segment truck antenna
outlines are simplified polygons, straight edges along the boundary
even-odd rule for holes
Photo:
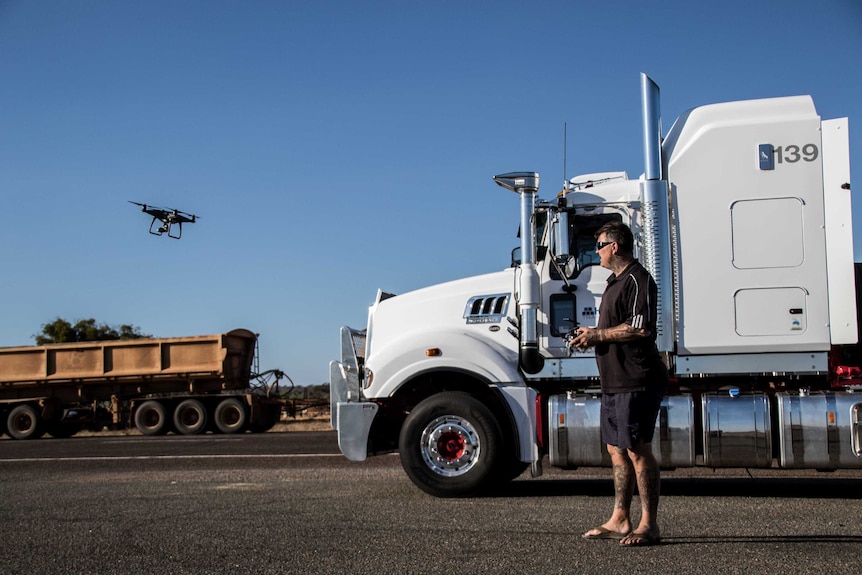
[[[564,177],[562,194],[564,195],[568,191],[567,170],[567,124],[568,123],[564,122],[564,137],[563,172]]]

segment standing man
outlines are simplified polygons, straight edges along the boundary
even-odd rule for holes
[[[597,327],[580,327],[570,345],[582,349],[594,346],[601,383],[601,434],[612,459],[615,500],[613,513],[607,522],[583,534],[585,539],[618,539],[623,546],[653,545],[660,542],[660,532],[657,522],[660,482],[659,467],[652,453],[651,442],[660,405],[668,384],[668,373],[656,346],[657,286],[650,274],[633,256],[633,235],[628,226],[619,222],[611,222],[598,229],[596,249],[602,266],[612,271],[600,305]],[[636,484],[639,491],[642,513],[636,529],[631,520],[630,510]]]

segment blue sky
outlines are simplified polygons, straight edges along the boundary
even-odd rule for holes
[[[515,170],[540,171],[545,199],[560,189],[563,178],[563,124],[568,124],[567,175],[625,169],[632,178],[642,173],[639,72],[646,72],[661,86],[664,129],[685,109],[713,102],[811,93],[822,118],[850,117],[852,169],[862,170],[862,3],[858,0],[784,0],[544,2],[248,1],[0,0],[0,236],[3,276],[0,285],[0,346],[30,345],[43,324],[60,317],[73,321],[90,317],[112,325],[131,323],[158,337],[220,333],[240,326],[260,333],[261,369],[282,368],[299,386],[326,382],[329,360],[337,358],[339,326],[363,327],[377,288],[396,293],[506,267],[517,240],[518,198],[492,183],[492,175]],[[177,241],[148,234],[149,219],[128,200],[181,209],[201,216]],[[855,253],[862,257],[862,201],[854,206]]]

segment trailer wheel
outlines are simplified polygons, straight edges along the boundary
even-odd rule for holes
[[[168,421],[165,406],[159,402],[154,400],[144,401],[137,409],[134,418],[135,427],[144,435],[162,435],[168,432]]]
[[[65,423],[53,422],[46,425],[46,432],[55,438],[68,438],[73,436],[83,429],[79,423]]]
[[[281,413],[281,405],[271,405],[269,406],[261,406],[258,419],[256,422],[249,424],[248,429],[253,433],[262,433],[268,431],[273,428],[280,417]]]
[[[430,397],[419,404],[407,418],[402,428],[399,440],[399,448],[402,465],[411,480],[421,489],[429,494],[441,497],[460,497],[474,494],[487,485],[494,479],[502,458],[503,435],[495,418],[488,408],[472,396],[458,392],[447,392]]]
[[[17,439],[34,439],[40,437],[44,433],[43,423],[37,410],[31,405],[25,404],[14,407],[9,413],[6,424],[6,429],[10,437]]]
[[[216,407],[214,414],[215,425],[220,432],[227,434],[236,433],[243,430],[245,426],[247,418],[247,413],[243,404],[238,398],[229,398],[220,402]]]
[[[188,399],[181,402],[175,409],[173,417],[174,428],[179,434],[190,435],[202,433],[205,430],[207,421],[207,413],[203,404],[199,401],[195,399]]]

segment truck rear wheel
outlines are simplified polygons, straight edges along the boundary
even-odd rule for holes
[[[411,480],[423,491],[438,497],[456,497],[472,495],[489,484],[494,479],[502,457],[503,436],[494,415],[484,404],[468,394],[457,392],[447,392],[430,397],[419,404],[408,416],[402,428],[399,441],[399,449],[402,465]]]
[[[195,399],[187,399],[178,404],[174,411],[173,420],[174,428],[179,434],[190,435],[202,433],[205,430],[207,421],[207,413],[203,404],[199,401]]]
[[[216,407],[214,414],[215,425],[220,432],[227,434],[235,433],[243,430],[247,420],[247,414],[243,402],[236,398],[228,398],[219,403]]]
[[[44,428],[41,418],[37,410],[32,406],[27,404],[17,406],[10,411],[6,423],[6,429],[9,436],[15,439],[34,439],[39,437],[43,434]]]
[[[161,435],[167,433],[168,429],[168,420],[165,406],[158,401],[152,400],[143,402],[137,409],[134,418],[135,427],[144,435]]]

